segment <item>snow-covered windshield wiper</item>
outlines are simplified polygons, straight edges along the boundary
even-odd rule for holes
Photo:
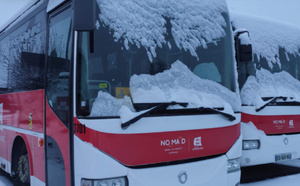
[[[293,100],[294,98],[292,97],[287,97],[280,96],[276,97],[265,97],[261,98],[266,102],[263,105],[256,109],[256,112],[258,112],[262,110],[267,106],[273,104],[278,104],[282,102],[275,102],[279,99],[282,99],[284,101],[284,105],[288,105],[286,104],[293,105],[300,105],[300,102],[299,101],[295,101]],[[287,99],[289,98],[289,100]]]
[[[220,114],[224,116],[230,121],[234,121],[236,119],[235,116],[232,115],[228,113],[224,112],[221,111],[223,110],[214,109],[216,108],[204,107],[200,107],[196,109],[201,112],[207,112],[211,113]]]
[[[189,104],[188,103],[182,102],[169,102],[165,103],[150,103],[153,107],[148,110],[124,123],[121,124],[122,129],[126,129],[132,124],[136,122],[142,118],[151,115],[153,113],[162,112],[166,110],[167,110],[168,107],[172,105],[179,105],[183,107],[185,107]],[[137,105],[143,105],[141,104],[143,103],[139,104]]]

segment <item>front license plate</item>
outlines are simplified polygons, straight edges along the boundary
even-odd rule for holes
[[[280,161],[291,160],[292,158],[292,154],[290,153],[282,153],[284,154],[279,154],[275,155],[275,161]]]

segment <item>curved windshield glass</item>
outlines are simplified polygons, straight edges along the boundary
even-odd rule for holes
[[[113,109],[108,105],[121,105],[132,101],[130,87],[132,82],[130,82],[133,75],[139,75],[144,74],[153,75],[158,74],[170,69],[175,62],[178,62],[177,68],[186,68],[191,72],[198,77],[199,81],[203,79],[211,81],[219,86],[226,87],[229,92],[235,92],[235,81],[234,65],[232,47],[232,39],[228,14],[222,13],[225,24],[223,28],[224,32],[223,36],[206,43],[203,46],[197,47],[194,54],[190,51],[179,47],[177,42],[173,36],[172,27],[170,18],[165,18],[165,25],[166,33],[164,34],[165,42],[154,49],[150,50],[134,42],[129,42],[125,39],[116,39],[115,32],[99,20],[97,20],[97,27],[93,33],[87,32],[83,32],[79,33],[78,45],[77,68],[77,114],[83,116],[118,116],[118,110]],[[93,107],[99,96],[103,98],[101,103],[96,103],[104,106],[100,114],[94,114]],[[175,83],[172,87],[175,90],[177,86],[182,86]],[[150,100],[145,97],[144,102],[152,102]],[[159,98],[154,102],[160,102]],[[134,109],[129,106],[129,109]]]
[[[270,62],[266,60],[268,59],[262,57],[258,58],[257,54],[254,54],[254,56],[253,61],[246,62],[242,62],[238,63],[239,84],[239,88],[242,89],[243,85],[245,84],[248,77],[251,76],[256,76],[256,72],[261,70],[261,69],[269,71],[269,73],[273,74],[277,74],[281,72],[288,73],[294,78],[298,80],[300,80],[300,56],[288,53],[286,51],[284,48],[279,48],[279,57],[277,56],[275,57],[279,62],[280,63],[272,64],[270,68]],[[278,82],[274,82],[274,86],[275,84]]]

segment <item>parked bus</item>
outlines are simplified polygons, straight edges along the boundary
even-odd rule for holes
[[[239,85],[241,90],[242,110],[242,117],[243,151],[241,161],[241,166],[249,166],[261,164],[271,163],[300,158],[300,150],[299,146],[300,140],[300,50],[300,29],[294,26],[284,23],[272,20],[235,13],[232,13],[231,16],[236,35],[235,39],[236,43],[239,80]],[[253,51],[253,61],[252,57],[251,44]]]
[[[153,185],[238,185],[240,177],[240,161],[242,141],[240,135],[240,102],[237,84],[236,64],[234,58],[233,37],[226,2],[222,0],[192,0],[181,2],[166,0],[72,0],[39,0],[1,31],[0,38],[0,156],[1,168],[12,176],[16,184],[25,185],[79,185],[83,186],[126,185],[144,186]]]

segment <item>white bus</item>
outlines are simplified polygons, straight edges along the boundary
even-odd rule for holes
[[[117,186],[190,185],[234,186],[239,183],[240,175],[241,138],[240,133],[240,102],[237,84],[236,64],[234,59],[233,34],[225,0],[189,0],[183,1],[165,0],[39,0],[1,31],[0,40],[0,158],[1,168],[10,174],[17,184],[29,185],[69,185],[96,186],[113,185]]]
[[[268,19],[250,16],[232,12],[231,16],[236,35],[236,45],[243,45],[243,49],[237,52],[237,57],[239,80],[239,85],[241,90],[242,110],[242,117],[243,151],[241,161],[241,166],[249,166],[261,164],[271,163],[300,158],[300,80],[300,29],[292,25]],[[250,52],[246,48],[252,44],[253,53],[253,61],[241,56],[245,56],[245,52]]]

